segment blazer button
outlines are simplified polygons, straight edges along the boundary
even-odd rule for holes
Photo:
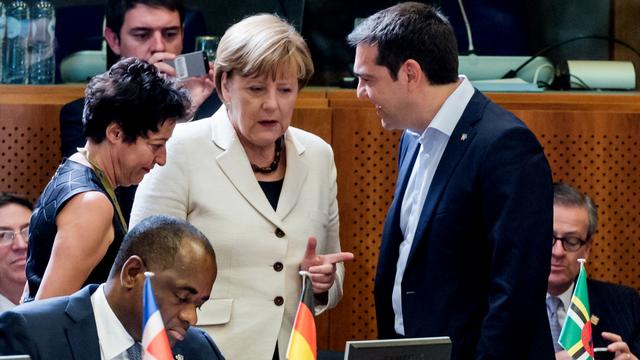
[[[276,228],[275,233],[275,235],[279,238],[281,238],[285,236],[285,232],[279,228]]]
[[[284,302],[284,300],[282,296],[276,296],[274,299],[274,304],[277,306],[282,306]]]
[[[283,264],[281,262],[277,262],[273,264],[273,267],[276,272],[278,272],[282,271],[283,267]]]

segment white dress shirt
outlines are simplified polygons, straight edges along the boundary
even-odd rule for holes
[[[115,314],[108,303],[104,291],[104,284],[101,284],[91,296],[91,301],[95,319],[102,360],[129,360],[127,353],[127,349],[133,345],[134,341]]]
[[[408,135],[416,137],[420,144],[419,152],[412,169],[401,207],[400,224],[404,239],[400,245],[395,280],[392,295],[392,303],[395,316],[394,328],[397,334],[404,335],[404,328],[401,297],[402,292],[401,285],[409,254],[427,195],[436,170],[452,133],[474,93],[474,89],[466,77],[460,76],[462,81],[453,93],[449,96],[428,126],[422,134],[407,130]]]
[[[13,309],[13,308],[18,305],[15,304],[7,298],[4,295],[0,294],[0,313],[4,312],[5,311]]]

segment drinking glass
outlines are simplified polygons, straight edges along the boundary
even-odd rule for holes
[[[214,62],[215,60],[215,56],[218,45],[220,38],[217,36],[199,36],[194,40],[196,41],[195,46],[195,51],[204,51],[207,55],[209,61]]]

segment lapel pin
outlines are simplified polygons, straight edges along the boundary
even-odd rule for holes
[[[595,315],[592,314],[591,318],[591,322],[594,326],[598,324],[599,320],[599,317]]]
[[[175,355],[175,359],[178,360],[184,360],[184,356],[180,354],[176,354],[178,355]]]
[[[465,141],[466,140],[468,136],[467,133],[463,133],[461,136],[460,140],[463,141]]]

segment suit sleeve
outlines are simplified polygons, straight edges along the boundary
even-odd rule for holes
[[[630,299],[629,303],[632,312],[631,317],[633,320],[632,330],[632,334],[630,339],[628,339],[628,344],[632,353],[637,357],[640,357],[640,295],[636,290],[631,289]]]
[[[36,360],[40,358],[36,350],[36,348],[29,335],[30,334],[28,325],[26,319],[21,315],[11,311],[7,311],[0,315],[0,355],[22,355],[26,354],[31,356],[32,360]]]
[[[519,358],[518,354],[527,354],[533,344],[551,344],[544,302],[550,265],[551,248],[553,199],[551,173],[542,149],[534,135],[524,127],[515,127],[505,131],[487,148],[482,167],[481,181],[483,220],[487,235],[487,254],[489,258],[488,311],[482,323],[476,359]]]

